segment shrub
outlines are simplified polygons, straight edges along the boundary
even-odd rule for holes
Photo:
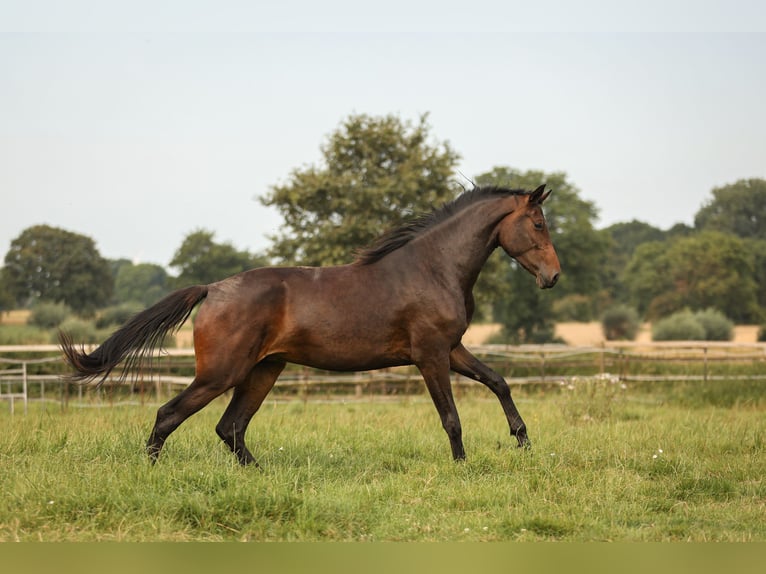
[[[121,326],[142,309],[141,304],[129,302],[107,308],[101,311],[96,321],[96,327],[102,329]]]
[[[28,323],[34,326],[44,329],[49,329],[57,327],[65,320],[72,315],[72,309],[63,303],[45,302],[40,302],[34,306],[29,317]]]
[[[568,321],[585,322],[589,321],[593,318],[592,303],[590,297],[580,294],[573,294],[562,297],[553,302],[552,307],[553,313],[557,321]]]
[[[640,328],[640,320],[636,310],[625,305],[618,305],[606,310],[602,317],[602,328],[604,336],[607,340],[634,340]]]
[[[733,339],[734,324],[721,312],[712,308],[693,313],[688,310],[678,312],[657,322],[652,329],[653,340],[708,340],[725,341]]]
[[[547,323],[533,330],[532,333],[527,335],[521,330],[517,332],[509,332],[505,326],[487,339],[488,344],[521,345],[526,344],[564,344],[565,342],[562,338],[555,335],[555,325]]]
[[[678,312],[655,323],[652,328],[652,338],[656,341],[687,340],[705,340],[706,333],[703,326],[689,310]]]
[[[734,324],[721,312],[712,308],[710,308],[703,311],[699,311],[694,314],[695,319],[703,326],[705,333],[705,339],[715,341],[730,341],[733,337]]]
[[[59,329],[71,336],[73,341],[77,343],[96,343],[100,341],[102,336],[92,321],[87,321],[79,318],[71,317],[60,324]],[[58,334],[54,333],[51,338],[53,343],[58,342]]]
[[[757,338],[758,342],[766,342],[766,324],[765,324],[760,327]]]

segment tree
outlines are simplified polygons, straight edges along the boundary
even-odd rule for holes
[[[760,321],[766,320],[766,291],[763,287],[766,283],[766,240],[761,240],[747,239],[745,242],[745,249],[753,258],[753,268],[754,270],[753,279],[759,287],[757,291],[758,306],[761,310],[761,315]]]
[[[682,236],[663,242],[649,242],[638,247],[626,269],[623,282],[629,290],[631,301],[648,319],[657,319],[689,307],[693,311],[711,308],[718,310],[738,323],[759,321],[762,313],[758,304],[758,286],[755,280],[755,255],[747,249],[747,242],[739,237],[714,231],[708,231],[688,236]]]
[[[608,244],[608,235],[595,229],[593,225],[597,212],[595,205],[579,196],[579,191],[561,172],[549,173],[534,171],[521,172],[508,167],[497,167],[475,178],[478,185],[492,185],[531,190],[544,183],[553,193],[544,206],[548,227],[562,266],[561,278],[555,289],[544,292],[536,289],[533,279],[519,266],[508,264],[507,256],[499,251],[491,257],[477,284],[476,297],[480,303],[491,302],[495,319],[503,324],[510,341],[517,342],[540,342],[553,336],[553,302],[572,295],[586,295],[591,299],[592,315],[596,313],[602,287],[603,264]]]
[[[745,238],[766,240],[766,179],[745,179],[712,190],[713,198],[700,209],[695,216],[695,227],[699,230],[715,230],[733,234]]]
[[[26,229],[13,241],[5,258],[4,279],[7,288],[18,305],[28,306],[39,300],[65,303],[78,313],[90,313],[109,302],[114,287],[108,261],[99,254],[92,239],[82,235],[46,225],[38,225]]]
[[[8,282],[6,269],[4,267],[0,269],[0,322],[2,319],[2,313],[11,310],[15,307],[16,303],[15,299],[11,292],[11,288]]]
[[[536,287],[534,280],[530,281],[529,273],[514,262],[507,264],[499,272],[503,286],[502,290],[495,292],[492,304],[493,317],[502,325],[501,337],[503,341],[512,344],[540,344],[555,341],[555,323],[552,310],[552,298],[550,290],[544,292]]]
[[[329,265],[347,263],[352,259],[354,250],[367,246],[385,231],[399,225],[415,214],[429,210],[437,204],[453,199],[457,191],[451,181],[458,157],[447,142],[431,142],[426,115],[415,126],[394,116],[374,117],[366,115],[352,115],[332,134],[321,148],[323,164],[293,171],[287,184],[274,186],[261,202],[278,210],[284,219],[284,231],[273,238],[273,246],[269,253],[284,263],[311,265]]]
[[[626,286],[626,290],[629,302],[637,309],[640,315],[649,318],[657,318],[653,314],[658,316],[670,314],[675,310],[675,304],[670,305],[668,309],[660,309],[661,298],[667,293],[672,293],[674,289],[670,266],[670,261],[666,254],[672,241],[664,242],[657,241],[644,243],[638,246],[622,273],[621,283]],[[650,307],[654,310],[649,312]]]
[[[610,250],[615,257],[616,260],[626,264],[632,254],[640,244],[652,241],[661,241],[665,239],[665,234],[662,230],[651,225],[634,219],[629,222],[617,223],[610,226],[605,229],[611,238],[613,243]]]
[[[188,234],[182,244],[176,252],[169,266],[181,269],[175,283],[179,286],[198,284],[209,284],[254,267],[263,266],[266,262],[265,258],[254,256],[246,251],[239,251],[229,243],[215,243],[214,238],[214,233],[206,230],[200,229]]]
[[[115,277],[114,299],[116,303],[138,302],[144,306],[148,306],[156,302],[169,291],[169,281],[168,274],[161,265],[145,263],[135,265],[128,262],[118,266]]]
[[[609,247],[605,263],[605,271],[603,277],[605,288],[616,301],[623,303],[628,300],[627,293],[620,280],[623,273],[630,259],[638,246],[644,243],[655,241],[663,241],[666,237],[666,232],[649,224],[634,219],[629,222],[616,223],[604,229],[609,238]]]

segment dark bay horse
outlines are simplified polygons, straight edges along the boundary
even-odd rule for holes
[[[450,370],[485,384],[498,397],[518,446],[528,445],[527,430],[504,379],[472,355],[460,342],[474,311],[472,288],[487,258],[498,245],[536,278],[539,288],[554,287],[561,268],[540,207],[549,194],[542,186],[531,192],[492,187],[470,189],[450,203],[383,236],[349,265],[319,268],[295,267],[254,269],[211,284],[180,289],[132,318],[89,355],[62,332],[60,343],[77,381],[105,380],[121,362],[123,376],[153,354],[167,333],[179,328],[197,305],[204,300],[194,322],[195,378],[187,388],[160,408],[146,448],[154,462],[170,434],[187,418],[233,387],[233,395],[215,431],[243,465],[256,462],[244,441],[247,426],[288,362],[336,371],[359,371],[414,364],[422,375],[449,439],[454,459],[465,459],[460,422],[451,390]]]

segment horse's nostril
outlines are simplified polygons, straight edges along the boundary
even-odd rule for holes
[[[552,286],[556,284],[559,278],[559,273],[555,273],[552,277],[550,281],[550,285]]]

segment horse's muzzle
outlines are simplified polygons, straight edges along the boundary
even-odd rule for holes
[[[557,282],[559,278],[560,273],[556,272],[549,276],[540,272],[536,277],[536,281],[539,288],[544,289],[548,289],[553,287]]]

